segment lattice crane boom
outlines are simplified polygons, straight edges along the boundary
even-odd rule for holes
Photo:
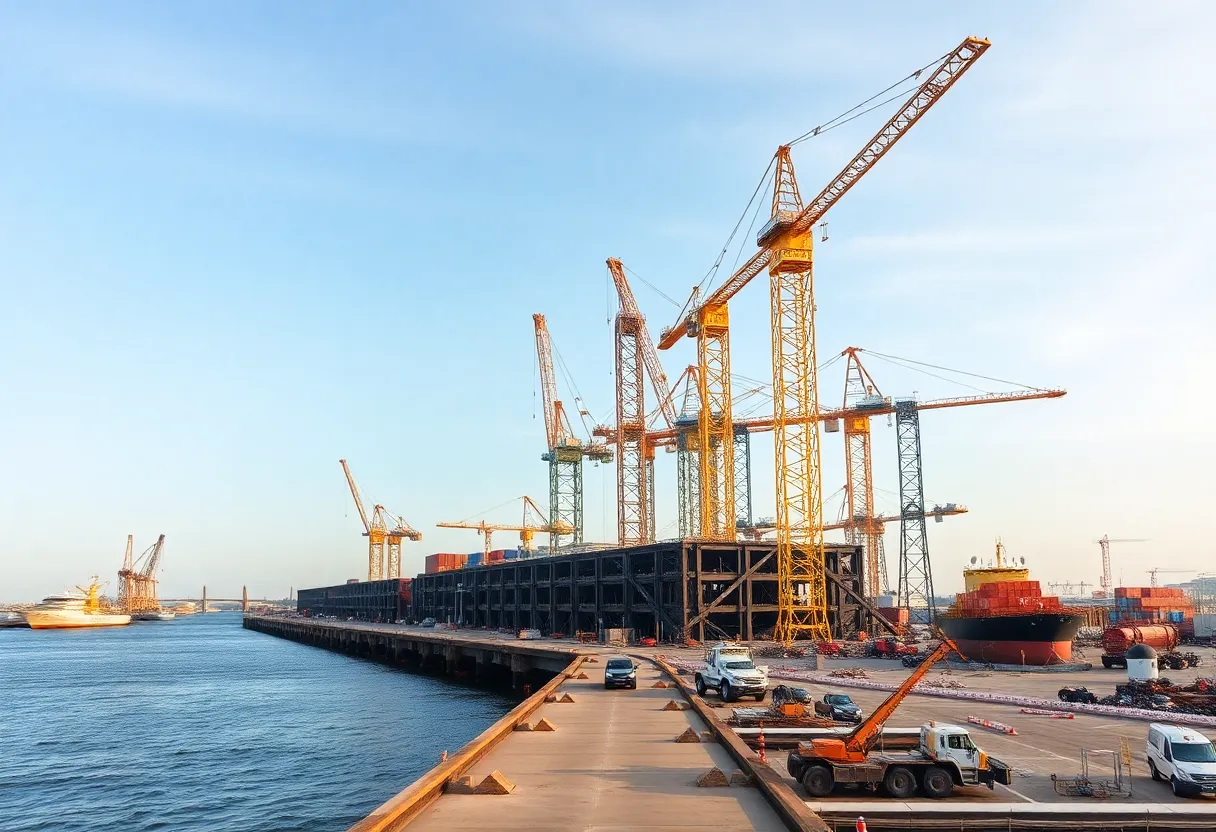
[[[676,413],[667,377],[659,359],[658,352],[648,331],[644,325],[640,328],[641,353],[646,372],[658,400],[658,405],[665,422],[670,427],[675,423]],[[616,258],[607,258],[607,263],[618,297],[621,310],[627,314],[635,316],[644,323],[644,317],[640,311],[625,274],[622,262]]]
[[[340,459],[339,461],[345,475],[347,483],[355,503],[356,508],[366,533],[370,533],[372,527],[359,490],[352,473],[345,459]]]
[[[701,306],[718,306],[726,303],[769,265],[774,253],[767,245],[783,227],[794,233],[806,233],[863,176],[868,172],[989,48],[989,40],[969,37],[943,59],[937,70],[914,92],[901,109],[884,124],[871,140],[813,200],[795,214],[777,210],[759,234],[758,243],[762,248],[716,290],[702,302]],[[662,331],[659,344],[659,349],[669,349],[696,326],[695,308],[682,323]]]
[[[484,537],[484,551],[487,556],[492,549],[491,539],[494,531],[515,531],[519,533],[522,547],[525,551],[532,551],[534,534],[541,533],[569,535],[574,532],[573,526],[565,521],[559,521],[542,524],[529,522],[529,510],[542,517],[544,513],[531,498],[525,495],[521,499],[523,503],[523,521],[519,524],[504,524],[475,521],[442,522],[435,524],[441,528],[454,528],[475,530]]]

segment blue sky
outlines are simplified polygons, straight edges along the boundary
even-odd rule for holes
[[[1203,4],[1026,4],[1011,6],[878,4],[867,17],[798,5],[638,4],[0,3],[0,10],[0,333],[5,405],[0,411],[0,600],[37,597],[117,568],[128,532],[141,548],[167,533],[163,593],[273,594],[363,574],[366,553],[337,459],[346,456],[367,492],[425,532],[406,552],[406,571],[419,571],[426,552],[479,550],[476,534],[432,528],[435,521],[464,519],[524,493],[547,498],[531,316],[541,311],[592,412],[607,419],[612,410],[611,310],[604,259],[612,255],[681,303],[714,259],[777,145],[845,110],[975,33],[994,42],[987,56],[829,216],[829,240],[816,249],[820,358],[852,345],[1070,392],[1059,401],[932,413],[922,420],[927,496],[969,504],[972,513],[930,528],[938,588],[957,589],[961,565],[1000,537],[1044,579],[1097,580],[1099,536],[1151,538],[1115,551],[1115,572],[1137,585],[1148,566],[1211,569],[1212,547],[1199,523],[1212,506],[1214,309],[1210,197],[1214,10]],[[826,182],[890,113],[885,109],[795,148],[803,194]],[[732,303],[734,371],[770,378],[766,291],[757,284]],[[587,469],[587,537],[614,536],[614,472]],[[886,394],[965,395],[960,387],[874,363]],[[895,505],[894,431],[876,422],[879,508]],[[772,514],[771,438],[755,436],[758,514]],[[660,458],[659,530],[675,535],[674,458]],[[678,309],[634,281],[653,331],[672,322]],[[825,494],[844,481],[839,437],[824,438]],[[671,377],[695,358],[689,341],[663,356]],[[838,400],[843,379],[830,368],[821,380],[825,403]],[[892,570],[899,537],[887,533]]]

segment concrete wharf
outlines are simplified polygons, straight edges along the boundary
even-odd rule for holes
[[[785,772],[784,752],[771,747],[766,765],[751,746],[755,739],[739,737],[717,714],[727,714],[712,696],[706,702],[652,649],[629,649],[640,665],[637,691],[606,691],[603,687],[604,659],[621,648],[579,644],[571,640],[523,640],[492,631],[462,631],[284,617],[245,616],[245,628],[381,661],[534,690],[512,711],[352,828],[352,832],[485,829],[574,830],[677,829],[852,830],[858,815],[864,814],[869,830],[998,829],[1175,830],[1216,828],[1216,804],[1208,800],[1174,802],[1150,792],[1151,785],[1139,781],[1132,801],[1051,798],[1051,787],[1035,788],[1035,778],[1019,779],[1013,789],[969,787],[958,799],[898,801],[854,791],[811,802]],[[1087,733],[1123,733],[1145,724],[1097,718],[1049,726],[1059,739],[984,736],[982,741],[1002,758],[1033,765],[1036,753],[1065,765]],[[933,697],[914,696],[903,707],[916,723],[953,714],[957,707]],[[715,769],[734,786],[698,787],[698,780]],[[863,706],[873,707],[881,693],[860,694]],[[700,742],[674,741],[687,730]],[[543,719],[555,730],[537,729]],[[1008,685],[1039,680],[1009,679]]]

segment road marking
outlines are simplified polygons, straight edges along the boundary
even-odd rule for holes
[[[1038,802],[1019,792],[1009,786],[1004,786],[1004,789],[1021,798],[1025,801],[1031,803],[1036,803]]]

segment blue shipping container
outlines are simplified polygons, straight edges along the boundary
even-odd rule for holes
[[[1173,623],[1182,623],[1184,620],[1184,616],[1183,612],[1179,611],[1177,612],[1170,612],[1168,615],[1168,620]]]
[[[483,554],[482,552],[478,552],[469,554],[466,563],[467,566],[478,566],[482,564]]]
[[[508,560],[517,559],[519,558],[519,554],[518,550],[513,549],[511,550],[504,550],[504,559]]]

